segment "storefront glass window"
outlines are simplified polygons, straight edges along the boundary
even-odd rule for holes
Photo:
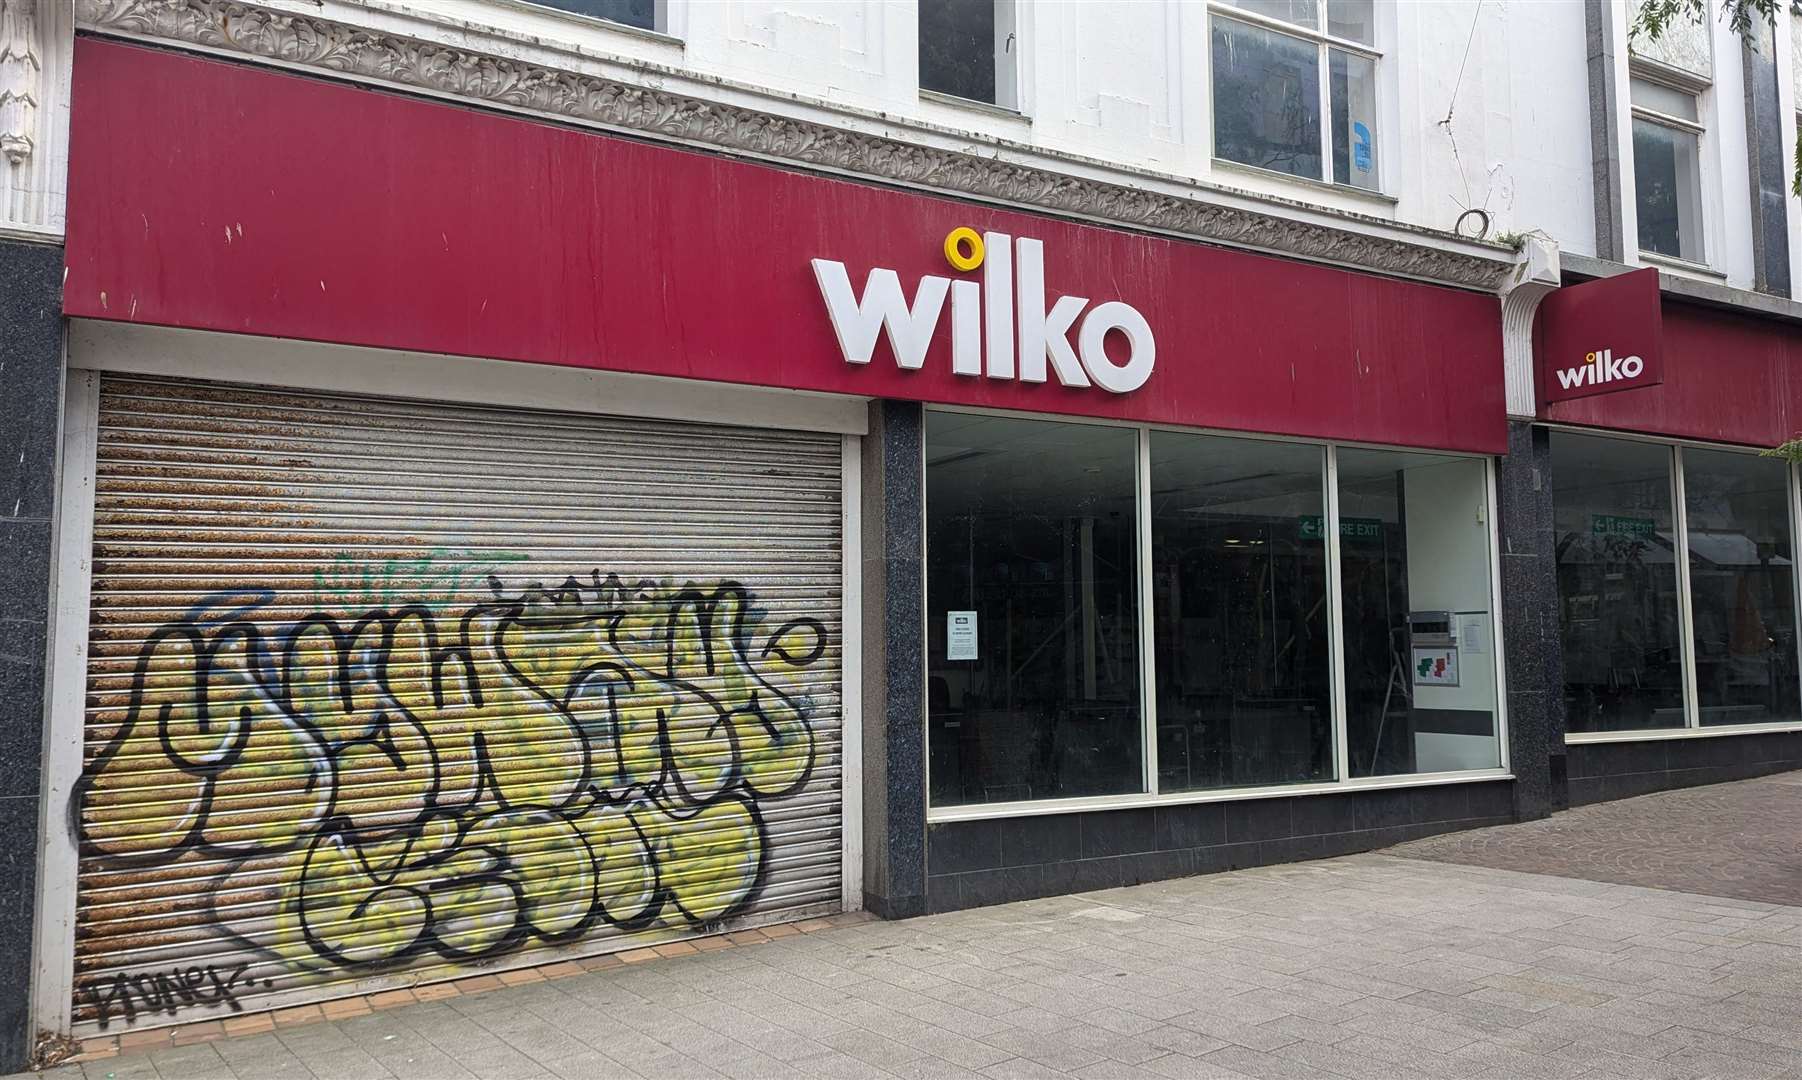
[[[1551,433],[1553,495],[1567,726],[1571,732],[1598,732],[1683,726],[1683,663],[1672,487],[1672,449],[1668,446],[1558,432]]]
[[[932,803],[939,806],[1128,793],[1144,791],[1139,635],[1137,502],[1138,430],[933,411],[926,418],[929,777]]]
[[[1698,717],[1703,726],[1797,720],[1802,714],[1798,688],[1793,556],[1789,512],[1790,469],[1784,462],[1743,453],[1687,448],[1682,451]]]
[[[1486,463],[1480,460],[1403,452],[1341,448],[1337,455],[1349,773],[1352,777],[1499,767]]]
[[[1362,777],[1497,769],[1500,763],[1487,459],[928,409],[925,421],[928,770],[933,807],[1331,783]],[[1333,549],[1338,548],[1341,589],[1333,590]]]
[[[1325,454],[1320,446],[1159,432],[1150,433],[1150,475],[1158,778],[1162,792],[1332,779],[1331,671],[1324,492]]]

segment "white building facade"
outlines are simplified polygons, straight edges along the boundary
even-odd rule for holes
[[[1740,33],[1715,11],[1636,44],[1631,2],[1311,0],[0,0],[0,383],[22,422],[0,433],[14,488],[0,491],[0,542],[18,557],[0,581],[0,679],[14,760],[12,881],[0,1064],[23,1066],[43,1033],[93,1039],[866,909],[891,917],[1376,848],[1429,833],[1537,818],[1567,805],[1802,765],[1802,492],[1794,463],[1758,454],[1802,432],[1802,225],[1795,176],[1802,45],[1790,20]]]

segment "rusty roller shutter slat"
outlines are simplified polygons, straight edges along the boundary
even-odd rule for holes
[[[177,380],[106,376],[101,381],[85,765],[75,818],[80,837],[73,1015],[77,1032],[116,1031],[277,1007],[834,911],[841,897],[841,456],[838,436],[242,388]]]

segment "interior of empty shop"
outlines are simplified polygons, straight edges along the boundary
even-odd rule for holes
[[[1045,802],[1077,807],[1292,788],[1313,791],[1389,777],[1495,770],[1502,764],[1498,721],[1490,461],[1487,457],[929,409],[925,419],[929,798],[933,809],[1039,810]]]

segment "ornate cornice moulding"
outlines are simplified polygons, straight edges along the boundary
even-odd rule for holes
[[[232,0],[76,0],[78,25],[92,30],[249,56],[348,77],[375,81],[657,138],[1120,225],[1490,292],[1506,287],[1514,260],[1504,250],[1488,256],[1406,239],[1383,236],[1064,173],[825,124],[387,33],[311,16],[284,13]]]

